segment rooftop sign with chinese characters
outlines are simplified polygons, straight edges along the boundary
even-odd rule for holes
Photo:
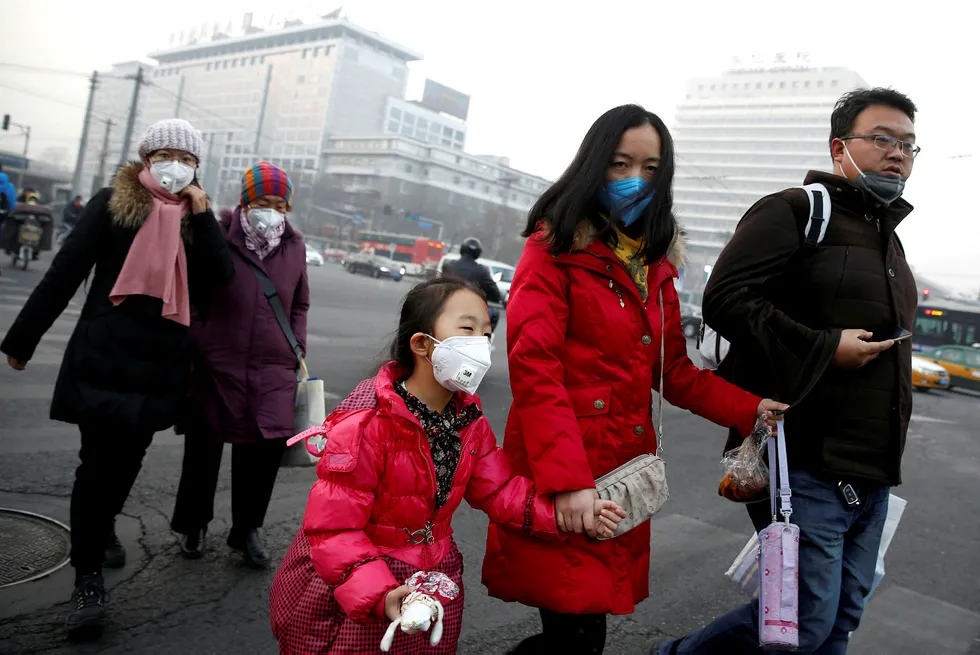
[[[732,65],[730,71],[735,72],[747,72],[786,69],[805,69],[811,67],[809,53],[803,52],[791,53],[756,54],[736,56],[732,58]]]

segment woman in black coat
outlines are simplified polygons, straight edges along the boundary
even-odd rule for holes
[[[51,404],[51,419],[77,424],[81,433],[80,464],[76,472],[71,505],[71,562],[76,572],[76,586],[67,623],[70,638],[97,638],[105,624],[108,598],[101,573],[103,565],[116,568],[125,564],[125,553],[115,535],[114,519],[121,511],[141,467],[142,458],[155,433],[173,426],[187,391],[189,304],[203,302],[213,290],[230,281],[234,271],[228,248],[204,191],[194,180],[202,148],[201,135],[185,121],[174,119],[151,125],[139,147],[141,162],[126,165],[118,172],[111,187],[100,190],[87,205],[79,221],[0,345],[13,369],[24,370],[39,342],[95,268],[81,316],[66,349]]]

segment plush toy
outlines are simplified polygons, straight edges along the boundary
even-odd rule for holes
[[[400,617],[391,622],[382,640],[380,648],[384,652],[390,652],[396,633],[396,629],[399,625],[404,633],[414,630],[421,632],[431,631],[430,642],[433,647],[439,644],[443,633],[444,603],[454,599],[458,596],[459,588],[449,577],[440,572],[417,572],[405,582],[414,589],[402,601]]]

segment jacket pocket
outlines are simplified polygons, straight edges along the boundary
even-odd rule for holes
[[[572,409],[576,417],[584,446],[590,462],[595,462],[603,440],[604,428],[608,423],[612,397],[612,384],[608,383],[592,384],[568,388]]]

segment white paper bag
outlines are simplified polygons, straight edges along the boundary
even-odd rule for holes
[[[301,360],[300,367],[300,380],[297,384],[295,403],[293,433],[298,434],[312,427],[322,425],[326,417],[323,381],[316,378],[310,378],[305,362]],[[288,447],[283,456],[281,466],[288,467],[314,466],[318,459],[309,453],[304,442],[300,441]]]
[[[888,508],[881,540],[879,548],[874,577],[871,589],[865,599],[866,603],[885,575],[884,557],[894,536],[908,501],[897,496],[890,494]]]

